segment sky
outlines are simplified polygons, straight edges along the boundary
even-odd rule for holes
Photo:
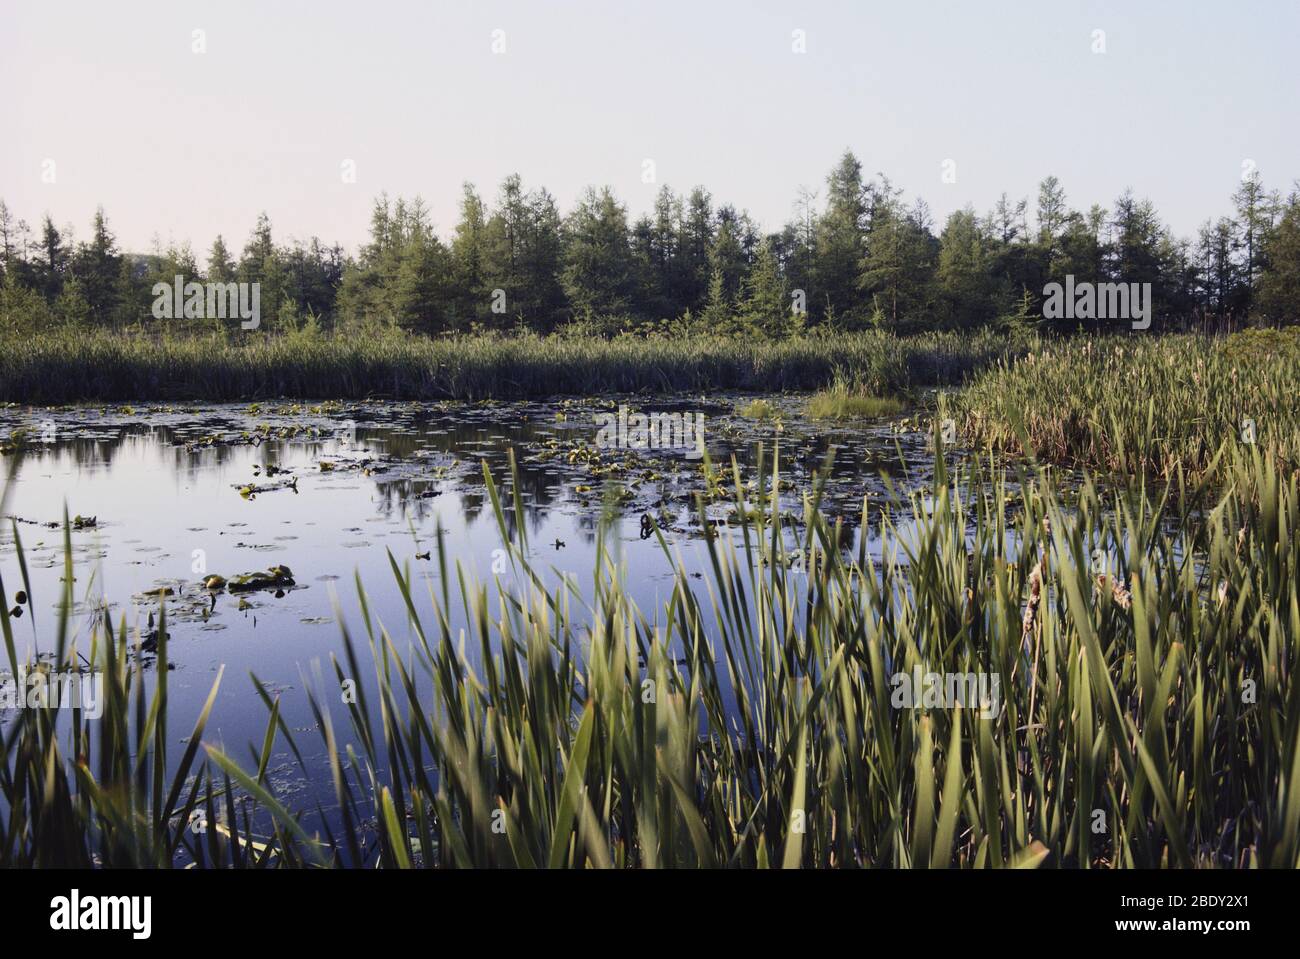
[[[122,3],[0,0],[0,197],[34,228],[46,213],[84,239],[95,207],[102,204],[122,249],[140,252],[187,239],[201,258],[218,232],[238,251],[261,210],[269,213],[277,240],[318,236],[354,252],[365,239],[371,203],[378,194],[424,197],[442,236],[454,228],[462,182],[472,181],[491,202],[504,175],[517,171],[528,189],[545,185],[567,213],[586,185],[611,185],[633,217],[648,210],[663,183],[683,192],[700,183],[773,231],[790,218],[801,186],[825,198],[825,176],[845,149],[931,207],[937,222],[968,204],[985,213],[1003,192],[1033,202],[1040,179],[1056,174],[1075,209],[1109,203],[1127,187],[1150,199],[1177,234],[1190,237],[1205,219],[1226,214],[1245,165],[1258,167],[1267,186],[1288,191],[1300,172],[1300,0],[1069,2],[889,2],[575,2],[403,2],[126,0]]]

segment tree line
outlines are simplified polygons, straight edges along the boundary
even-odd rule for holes
[[[447,241],[438,236],[424,200],[379,197],[373,205],[368,240],[354,257],[320,240],[277,242],[263,213],[237,257],[218,235],[201,263],[187,242],[139,254],[121,251],[101,207],[84,242],[46,217],[35,232],[0,200],[0,329],[49,326],[150,327],[153,285],[180,276],[200,282],[260,282],[263,326],[271,331],[400,329],[429,335],[483,330],[551,332],[566,326],[598,335],[622,331],[676,330],[784,337],[810,329],[846,330],[879,328],[899,333],[992,326],[1071,331],[1090,321],[1047,321],[1041,315],[1044,286],[1073,275],[1075,282],[1151,283],[1155,315],[1164,326],[1294,323],[1300,310],[1300,183],[1285,198],[1250,168],[1231,197],[1234,214],[1205,222],[1194,239],[1175,237],[1150,202],[1125,191],[1110,208],[1071,209],[1061,183],[1051,175],[1039,184],[1031,217],[1029,199],[1002,198],[983,216],[970,207],[952,213],[938,231],[924,199],[907,200],[883,173],[868,178],[858,158],[847,151],[827,177],[824,200],[801,190],[791,220],[775,233],[764,233],[746,212],[716,201],[702,186],[682,195],[661,187],[651,212],[634,220],[609,188],[588,189],[565,216],[545,188],[526,190],[518,174],[507,177],[490,205],[470,183],[463,186],[458,221]]]

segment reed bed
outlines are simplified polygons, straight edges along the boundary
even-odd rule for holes
[[[1226,444],[1204,476],[1151,490],[1141,481],[1103,494],[1089,482],[1065,497],[1042,472],[1010,476],[990,460],[951,477],[940,461],[933,495],[912,498],[895,513],[864,503],[862,521],[884,540],[877,556],[823,516],[812,488],[800,517],[743,508],[747,479],[780,480],[775,458],[729,474],[742,523],[732,536],[711,535],[704,581],[680,568],[673,595],[657,610],[637,610],[606,529],[589,583],[547,591],[529,559],[520,503],[485,478],[511,564],[498,601],[440,549],[441,587],[417,600],[410,571],[389,559],[407,604],[408,622],[390,632],[364,614],[364,639],[344,628],[342,653],[309,691],[338,807],[328,826],[313,829],[277,799],[264,773],[274,750],[299,749],[268,695],[266,737],[248,768],[209,744],[199,750],[206,710],[174,775],[167,778],[166,630],[153,695],[146,697],[124,623],[103,620],[87,650],[70,648],[66,615],[50,648],[66,666],[87,659],[107,676],[109,707],[99,721],[25,709],[5,728],[0,766],[0,863],[28,865],[116,865],[472,867],[1296,867],[1300,861],[1300,688],[1293,677],[1300,620],[1300,490],[1263,450]],[[897,677],[915,670],[1000,677],[1000,695],[976,708],[907,708],[896,703]],[[366,662],[377,692],[340,707],[345,679],[359,676]],[[0,625],[15,669],[11,591],[0,583]],[[196,837],[184,826],[196,808],[221,826]],[[454,609],[470,624],[453,630]]]
[[[811,390],[827,385],[840,365],[853,368],[879,392],[896,392],[917,384],[958,384],[983,367],[1024,348],[992,334],[934,334],[912,338],[866,333],[772,341],[712,337],[624,336],[609,340],[525,334],[514,336],[466,336],[436,339],[392,333],[330,337],[228,333],[185,337],[87,331],[52,331],[36,338],[0,338],[0,401],[35,404],[161,400],[243,401],[275,398],[514,399],[621,392],[685,392]]]
[[[944,415],[952,416],[966,439],[995,449],[1117,473],[1173,476],[1180,469],[1194,474],[1206,471],[1224,442],[1263,447],[1290,469],[1300,463],[1300,327],[1283,331],[1253,330],[1225,337],[1183,335],[1159,337],[1135,336],[1044,342],[1023,358],[1001,362],[976,378],[969,388],[944,398]]]

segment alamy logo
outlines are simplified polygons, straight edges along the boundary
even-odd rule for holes
[[[32,669],[20,664],[16,677],[9,677],[0,684],[0,709],[82,709],[87,719],[100,719],[104,710],[104,685],[102,673],[81,673],[69,670],[51,670],[40,667]]]
[[[1150,328],[1152,315],[1151,283],[1105,283],[1097,284],[1087,281],[1076,283],[1073,274],[1067,274],[1064,285],[1054,282],[1046,284],[1043,290],[1044,297],[1043,312],[1044,319],[1118,319],[1131,321],[1131,329],[1144,330]]]
[[[256,329],[260,324],[260,282],[247,283],[185,282],[183,275],[175,275],[173,284],[160,282],[153,285],[152,292],[155,298],[152,307],[152,315],[158,319],[241,319],[241,328],[247,330]]]
[[[131,931],[135,940],[148,939],[151,934],[151,896],[81,896],[78,889],[73,888],[69,896],[58,896],[51,900],[50,928],[57,931],[95,930],[100,931],[124,930]]]
[[[596,446],[601,449],[685,449],[687,459],[700,459],[705,452],[704,437],[704,413],[649,413],[629,412],[627,405],[620,405],[617,413],[597,413],[594,418],[599,429],[596,439]]]
[[[982,719],[994,719],[1000,711],[1000,675],[980,672],[954,673],[924,672],[918,663],[912,673],[896,673],[890,678],[892,706],[897,709],[979,708]]]

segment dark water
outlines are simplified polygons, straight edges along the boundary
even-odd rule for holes
[[[528,555],[553,588],[566,575],[582,590],[591,580],[604,492],[617,489],[606,542],[628,571],[628,590],[648,614],[668,598],[674,586],[673,564],[654,538],[642,537],[642,515],[656,518],[676,559],[709,575],[693,494],[707,485],[696,448],[597,449],[598,415],[618,409],[703,414],[709,459],[730,485],[733,454],[752,493],[759,445],[781,448],[782,508],[797,514],[818,470],[835,454],[823,506],[843,516],[856,549],[863,495],[882,496],[888,481],[908,489],[924,487],[932,465],[923,434],[888,420],[831,428],[802,420],[800,399],[771,397],[779,419],[757,422],[735,413],[752,396],[496,404],[290,404],[0,410],[0,438],[25,427],[23,447],[0,460],[0,470],[17,469],[8,483],[0,536],[0,572],[9,598],[22,586],[12,528],[22,539],[29,571],[32,614],[14,622],[20,657],[52,650],[63,592],[63,511],[84,521],[73,533],[75,633],[86,651],[90,627],[105,614],[147,637],[151,615],[166,603],[170,638],[170,728],[178,738],[174,756],[223,665],[224,675],[205,739],[247,762],[249,743],[260,747],[267,716],[249,673],[275,695],[310,768],[324,756],[302,688],[317,665],[330,676],[329,655],[341,651],[340,616],[357,637],[366,637],[354,576],[365,585],[372,620],[403,648],[414,637],[386,554],[411,571],[417,608],[431,627],[434,595],[441,594],[436,539],[440,525],[449,558],[485,584],[503,569],[501,531],[482,476],[485,463],[508,506],[517,492],[522,503]],[[327,776],[303,777],[283,745],[270,779],[289,805],[329,804]],[[236,595],[203,589],[205,575],[234,576],[279,565],[289,567],[294,585]],[[454,564],[450,568],[453,628],[460,627]],[[730,503],[709,506],[709,520],[735,518]],[[335,730],[351,732],[341,704],[335,707]],[[509,464],[512,451],[520,480],[515,491]]]

